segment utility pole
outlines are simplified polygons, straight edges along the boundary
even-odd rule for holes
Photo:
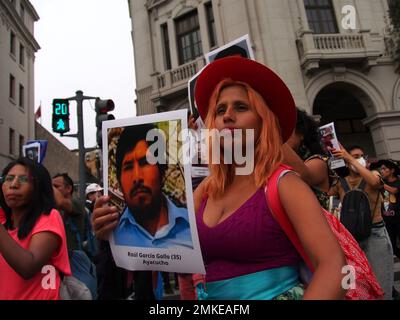
[[[84,138],[83,115],[83,100],[90,99],[97,99],[97,97],[84,96],[82,90],[76,91],[76,96],[65,99],[68,100],[73,100],[77,102],[77,112],[78,130],[76,134],[65,134],[61,133],[61,136],[70,137],[74,137],[78,139],[79,157],[79,196],[82,202],[85,198],[86,179],[85,170],[85,153]]]
[[[83,99],[92,99],[92,97],[87,97],[83,96],[83,92],[79,89],[76,93],[77,109],[78,131],[78,135],[79,157],[79,196],[82,202],[85,198],[86,181],[85,168],[85,152],[84,139],[83,116]]]

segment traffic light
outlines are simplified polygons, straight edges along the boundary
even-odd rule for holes
[[[52,120],[52,128],[54,132],[58,133],[63,134],[70,131],[69,122],[69,100],[67,99],[53,99],[53,104],[52,102],[53,107]]]
[[[96,135],[97,143],[100,148],[102,147],[102,122],[105,121],[109,120],[113,120],[115,119],[114,115],[110,114],[108,114],[108,112],[113,110],[115,105],[114,104],[113,100],[110,99],[104,100],[97,98],[95,103],[96,119],[96,124],[97,130]]]

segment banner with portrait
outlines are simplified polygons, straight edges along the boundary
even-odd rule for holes
[[[46,155],[48,141],[46,140],[28,140],[25,145],[22,146],[22,155],[31,159],[37,162],[42,163]]]
[[[340,150],[340,145],[336,134],[335,127],[333,122],[332,122],[318,128],[321,136],[321,141],[325,151],[330,157],[330,168],[333,169],[337,169],[343,167],[345,167],[345,163],[343,159],[335,159],[331,151],[332,147],[333,148],[337,150]]]
[[[109,239],[112,252],[117,266],[130,270],[152,270],[185,273],[205,273],[196,226],[190,170],[190,161],[186,161],[189,150],[188,135],[182,131],[187,130],[187,110],[174,111],[118,120],[104,121],[102,131],[104,148],[103,153],[103,170],[104,192],[111,197],[111,204],[117,207],[119,212],[119,222]]]
[[[23,156],[28,158],[36,162],[41,163],[42,160],[41,155],[41,144],[38,142],[34,142],[32,143],[31,143],[23,145],[22,150],[22,152]]]
[[[206,64],[213,62],[213,61],[224,57],[238,55],[252,60],[256,60],[254,54],[251,44],[250,38],[248,34],[246,34],[234,40],[205,54]]]

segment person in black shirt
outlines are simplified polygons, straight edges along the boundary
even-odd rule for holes
[[[399,179],[400,171],[400,167],[394,160],[380,160],[380,170],[384,181],[384,185],[382,191],[383,194],[382,213],[392,244],[394,253],[400,259],[400,249],[398,244],[398,240],[400,235],[400,177]]]

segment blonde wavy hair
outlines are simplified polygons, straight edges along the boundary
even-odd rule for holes
[[[275,115],[268,107],[261,95],[245,82],[236,81],[229,79],[224,79],[215,88],[210,99],[208,113],[205,121],[207,129],[216,129],[215,124],[217,105],[222,90],[228,87],[239,85],[244,88],[247,93],[251,108],[253,108],[261,119],[262,123],[260,135],[256,137],[254,143],[255,147],[254,160],[255,167],[254,172],[254,179],[257,187],[261,187],[265,184],[269,177],[283,160],[282,147],[282,140],[280,128],[278,121]],[[205,181],[205,189],[209,196],[217,197],[222,195],[225,191],[228,185],[232,182],[235,175],[235,169],[233,165],[222,163],[220,164],[209,164],[210,175]],[[210,145],[210,152],[213,150],[212,145]],[[212,139],[210,139],[210,144],[212,143]]]

